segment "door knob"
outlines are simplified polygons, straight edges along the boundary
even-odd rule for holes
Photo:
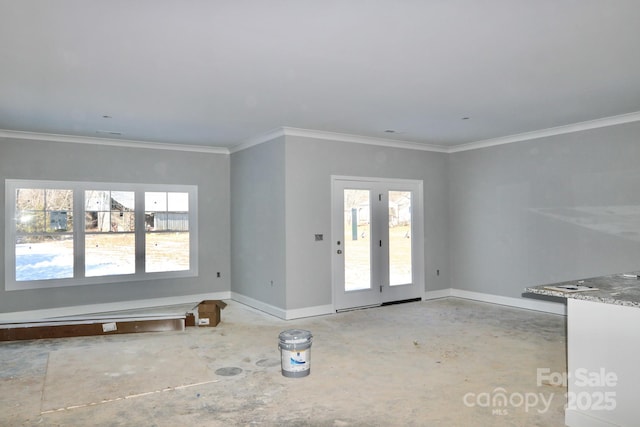
[[[342,250],[337,250],[337,254],[342,254]]]

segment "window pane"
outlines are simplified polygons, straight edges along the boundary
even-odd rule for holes
[[[135,192],[92,190],[90,191],[85,191],[85,230],[91,232],[130,232],[135,231]]]
[[[72,217],[73,195],[72,190],[56,189],[27,189],[21,188],[16,190],[16,230],[18,234],[27,233],[59,232],[72,231]]]
[[[67,235],[47,236],[26,236],[18,237],[15,247],[16,261],[16,281],[25,281],[69,278],[73,278],[73,264],[74,260],[73,251],[73,235],[65,234]]]
[[[65,211],[50,211],[46,212],[46,226],[48,232],[61,232],[72,231],[73,228],[71,211]]]
[[[111,211],[128,212],[133,212],[135,209],[135,196],[134,192],[112,191],[111,194]]]
[[[344,233],[345,291],[368,289],[371,287],[371,251],[370,228],[370,195],[369,190],[344,189]]]
[[[145,192],[145,211],[167,211],[167,192]]]
[[[132,233],[116,233],[102,234],[89,234],[85,236],[85,273],[87,277],[106,276],[112,275],[131,274],[135,274],[135,235]]]
[[[74,260],[73,247],[72,222],[73,191],[65,189],[47,189],[17,188],[15,192],[16,202],[16,230],[15,255],[16,281],[48,280],[73,277],[73,264]]]
[[[110,212],[87,211],[85,214],[85,230],[89,232],[109,232],[111,228]]]
[[[110,196],[109,191],[87,190],[89,191],[85,191],[85,211],[109,211],[110,205]]]
[[[189,192],[145,192],[145,226],[146,230],[145,239],[145,273],[190,270],[189,215]]]
[[[411,191],[389,191],[389,260],[390,286],[394,286],[412,283],[412,249],[411,240],[412,234]]]
[[[111,231],[118,232],[131,232],[135,230],[135,216],[133,212],[120,212],[116,211],[111,213]]]
[[[112,191],[111,194],[111,206],[112,210],[111,215],[111,223],[112,231],[119,232],[128,232],[135,231],[135,216],[134,212],[135,208],[135,192]]]
[[[44,210],[44,189],[34,189],[20,188],[16,190],[16,210]]]
[[[85,230],[93,232],[108,232],[111,228],[110,214],[109,210],[110,206],[110,198],[109,191],[102,191],[90,190],[85,192]]]
[[[172,232],[168,233],[146,232],[146,245],[145,270],[147,273],[154,272],[176,271],[189,270],[190,266],[189,261],[190,256],[189,243],[189,232]]]
[[[188,213],[172,212],[145,212],[145,222],[147,231],[189,231],[189,217]]]
[[[188,193],[184,192],[179,193],[175,192],[170,192],[167,196],[168,202],[168,206],[167,211],[189,212],[189,204]]]
[[[46,209],[50,211],[52,210],[59,211],[71,211],[73,206],[73,191],[65,189],[47,189],[45,192],[45,199]]]
[[[188,193],[161,193],[156,192],[152,193],[145,193],[145,225],[147,231],[185,231],[189,230]],[[170,209],[161,209],[160,206],[166,206]]]
[[[45,228],[45,215],[44,211],[21,210],[16,213],[16,231],[18,234],[29,233],[40,233],[44,232]]]
[[[17,233],[38,233],[44,232],[45,227],[44,208],[44,189],[32,189],[20,188],[16,190],[16,229]]]

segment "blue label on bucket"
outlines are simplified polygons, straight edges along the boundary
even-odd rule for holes
[[[308,351],[289,351],[282,349],[282,365],[283,370],[290,372],[298,372],[305,371],[309,369],[309,357],[310,355]]]
[[[302,365],[306,364],[306,360],[305,359],[300,357],[301,353],[299,351],[296,355],[296,357],[290,357],[290,363],[293,365]]]

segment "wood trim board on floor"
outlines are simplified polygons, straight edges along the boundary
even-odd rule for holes
[[[0,323],[16,323],[46,320],[61,320],[67,317],[83,316],[86,318],[96,313],[108,313],[118,311],[135,310],[191,303],[195,305],[201,301],[206,300],[221,300],[230,299],[231,292],[215,292],[208,293],[160,298],[152,298],[148,299],[86,305],[24,311],[5,313],[0,313]]]
[[[111,319],[103,319],[51,322],[37,322],[25,324],[4,324],[0,326],[0,341],[29,340],[35,339],[58,338],[135,333],[152,332],[181,331],[185,329],[185,316],[170,318]]]

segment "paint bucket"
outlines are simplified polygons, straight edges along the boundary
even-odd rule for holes
[[[281,354],[281,361],[282,375],[286,377],[291,377],[295,378],[309,375],[310,371],[312,336],[309,331],[299,329],[285,330],[279,334],[279,347]]]

